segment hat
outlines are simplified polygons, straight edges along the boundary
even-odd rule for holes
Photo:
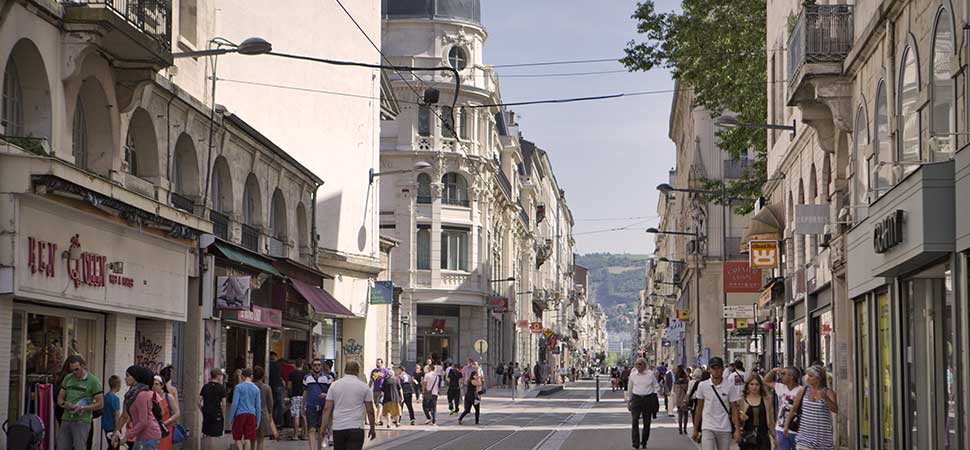
[[[723,368],[724,367],[724,363],[721,357],[715,357],[710,358],[708,366],[713,368],[714,367],[719,367]]]
[[[126,370],[126,373],[131,375],[136,381],[136,382],[150,386],[153,382],[154,373],[149,369],[141,366],[133,365]]]

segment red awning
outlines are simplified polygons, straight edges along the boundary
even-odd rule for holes
[[[324,289],[290,278],[290,282],[295,289],[313,308],[317,313],[339,317],[356,317],[355,314],[343,305]]]

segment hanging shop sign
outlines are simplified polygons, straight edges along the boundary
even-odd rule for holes
[[[816,235],[825,233],[825,227],[829,222],[830,204],[805,204],[795,206],[795,216],[794,233],[802,235]]]
[[[252,280],[250,276],[240,276],[236,277],[228,276],[221,276],[217,278],[217,295],[215,304],[215,308],[221,310],[251,310],[251,286]]]
[[[550,328],[546,328],[543,330],[543,334],[547,339],[552,337],[554,333],[552,329]]]
[[[489,298],[489,305],[494,313],[504,313],[509,311],[509,302],[508,298],[495,296]]]
[[[756,269],[776,269],[779,265],[779,242],[774,240],[754,240],[749,242],[749,267]]]
[[[677,319],[683,321],[689,320],[689,310],[687,309],[677,309],[676,312]]]
[[[874,225],[873,232],[873,243],[875,253],[880,254],[889,251],[890,249],[903,242],[903,210],[896,210],[888,216],[879,221]]]
[[[263,307],[253,305],[251,310],[230,310],[223,312],[223,319],[232,320],[239,322],[271,328],[282,328],[282,310]]]
[[[370,289],[370,304],[375,305],[388,305],[393,304],[394,296],[394,287],[392,281],[375,281]]]
[[[529,321],[525,320],[519,320],[516,322],[516,326],[519,328],[528,328],[530,325]]]
[[[723,287],[725,292],[730,292],[753,293],[760,292],[762,287],[762,276],[761,269],[753,269],[745,261],[726,261],[723,265]]]
[[[531,322],[529,326],[531,333],[535,334],[539,334],[543,333],[543,329],[542,324],[541,322]]]

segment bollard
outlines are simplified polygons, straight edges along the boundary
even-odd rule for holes
[[[595,378],[596,384],[596,403],[600,402],[600,379],[599,374],[596,374]]]

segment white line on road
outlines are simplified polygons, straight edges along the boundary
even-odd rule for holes
[[[584,419],[587,411],[595,406],[595,400],[587,400],[582,406],[580,411],[573,414],[561,423],[554,432],[549,435],[532,450],[559,450],[579,423]]]

